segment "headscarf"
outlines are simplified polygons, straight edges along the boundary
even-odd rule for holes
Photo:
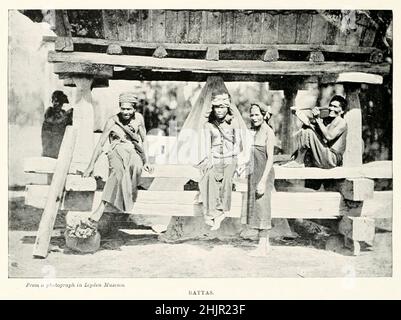
[[[258,101],[256,102],[251,103],[250,107],[254,106],[258,106],[262,114],[265,118],[267,114],[269,117],[270,118],[273,114],[272,110],[270,105],[267,105],[261,102]]]
[[[138,99],[137,95],[133,92],[124,92],[120,94],[119,99],[119,103],[129,103],[136,104],[138,103]]]
[[[231,100],[229,94],[225,92],[222,93],[212,94],[211,107],[206,110],[206,112],[205,116],[209,119],[209,118],[214,106],[223,106],[228,108],[228,112],[225,119],[226,122],[231,122],[232,118],[233,119],[231,107]]]

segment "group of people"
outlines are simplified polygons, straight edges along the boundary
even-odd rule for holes
[[[258,245],[251,255],[264,256],[269,253],[269,231],[271,227],[271,193],[274,188],[273,156],[275,141],[274,132],[269,123],[272,113],[270,107],[260,102],[254,102],[249,106],[250,120],[250,130],[253,140],[247,161],[243,163],[238,162],[239,154],[244,151],[245,143],[242,139],[238,120],[232,111],[232,101],[228,92],[213,92],[210,108],[205,115],[205,123],[203,127],[204,140],[206,144],[206,155],[197,166],[201,172],[202,176],[199,182],[200,199],[203,207],[204,221],[213,230],[217,230],[231,208],[231,199],[233,187],[233,178],[235,174],[247,176],[248,185],[246,209],[242,211],[241,222],[258,231],[259,239]],[[108,141],[106,152],[109,161],[110,173],[104,188],[100,205],[85,222],[88,227],[95,229],[108,203],[124,213],[131,210],[137,197],[138,183],[143,170],[150,172],[154,169],[148,160],[146,144],[146,130],[143,116],[136,111],[138,99],[134,92],[125,92],[120,95],[119,100],[120,112],[108,120],[83,177],[88,177],[93,174],[95,163]],[[313,119],[302,127],[297,136],[298,148],[290,162],[285,165],[291,167],[303,166],[307,157],[311,165],[323,168],[332,168],[342,164],[347,126],[343,116],[347,103],[344,97],[336,95],[331,100],[329,106],[329,116],[325,119],[320,118],[320,111],[317,107],[312,110]]]

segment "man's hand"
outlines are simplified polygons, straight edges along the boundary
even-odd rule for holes
[[[83,171],[82,177],[85,178],[92,176],[93,174],[94,169],[94,165],[92,165],[90,164],[84,172]]]
[[[318,118],[320,116],[320,112],[319,108],[315,107],[311,110],[314,118]]]
[[[154,168],[151,164],[147,163],[145,163],[143,167],[144,170],[149,173],[153,173],[154,169]]]
[[[316,123],[320,125],[323,125],[323,119],[320,118],[316,118]]]

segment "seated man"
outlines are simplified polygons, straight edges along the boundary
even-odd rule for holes
[[[97,209],[92,213],[87,222],[92,224],[96,228],[97,223],[103,214],[107,203],[122,212],[128,212],[132,209],[137,196],[138,186],[139,180],[143,169],[148,172],[153,170],[148,161],[146,143],[146,131],[143,116],[136,111],[138,100],[135,94],[130,92],[126,92],[121,94],[119,98],[120,112],[109,119],[106,124],[104,130],[96,147],[93,153],[92,158],[86,170],[83,174],[83,177],[88,177],[93,174],[95,163],[101,153],[104,145],[108,139],[109,145],[106,152],[109,161],[110,173],[103,190],[102,200]]]
[[[346,138],[347,124],[343,117],[344,110],[347,106],[347,102],[345,98],[339,95],[335,95],[331,100],[329,106],[329,114],[326,122],[320,116],[320,110],[315,107],[312,111],[314,118],[309,125],[305,124],[301,130],[297,133],[297,138],[298,150],[294,153],[295,159],[284,165],[284,167],[305,167],[305,155],[308,154],[310,158],[312,166],[323,168],[333,168],[342,165],[343,157],[346,145]]]

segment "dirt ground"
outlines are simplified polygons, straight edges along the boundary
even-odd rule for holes
[[[24,206],[24,201],[21,192],[10,192],[9,209],[9,278],[75,277],[122,278],[138,278],[239,277],[343,277],[347,276],[366,277],[390,277],[392,273],[392,233],[377,229],[374,245],[361,251],[361,255],[356,257],[352,256],[350,250],[343,248],[340,236],[335,234],[318,239],[301,236],[295,239],[272,239],[272,251],[268,257],[251,257],[247,255],[256,245],[255,241],[234,238],[225,240],[196,240],[177,243],[165,243],[158,240],[158,234],[145,227],[139,227],[134,230],[118,231],[102,239],[101,249],[93,254],[76,254],[66,249],[62,231],[64,220],[63,215],[59,215],[51,242],[52,251],[46,259],[33,259],[32,254],[33,246],[42,210]]]

